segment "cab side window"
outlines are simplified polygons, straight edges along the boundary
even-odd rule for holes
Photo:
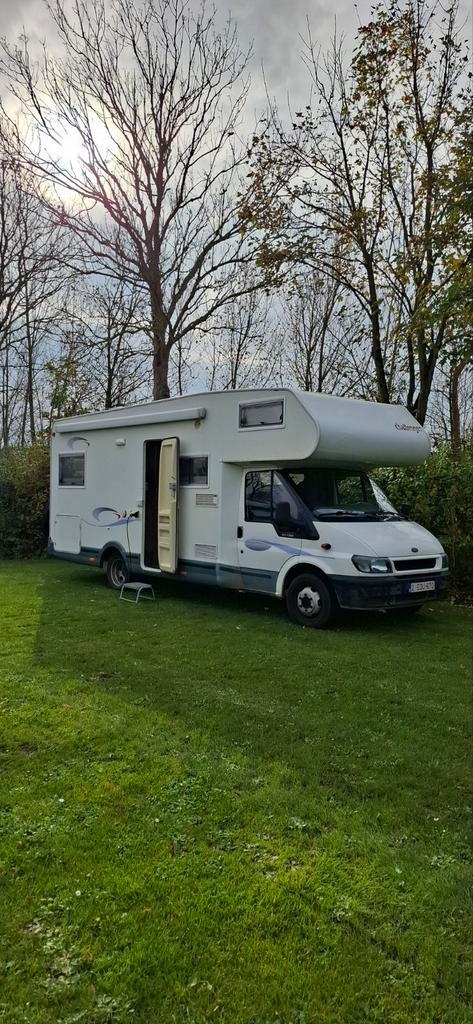
[[[278,533],[284,533],[305,535],[306,527],[306,521],[299,503],[284,479],[276,471],[253,471],[247,473],[245,479],[245,520],[249,522],[272,523]]]
[[[255,471],[246,474],[245,483],[245,520],[255,522],[272,522],[272,471]]]
[[[272,500],[273,504],[273,518],[278,505],[285,502],[289,507],[289,515],[291,520],[296,524],[302,525],[302,515],[298,503],[285,481],[276,471],[273,475]]]

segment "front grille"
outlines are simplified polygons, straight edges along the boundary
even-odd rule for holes
[[[406,572],[414,570],[427,570],[435,568],[436,564],[436,558],[420,558],[416,559],[406,559],[394,560],[394,566],[397,572]]]

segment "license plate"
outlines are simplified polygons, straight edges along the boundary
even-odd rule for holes
[[[410,593],[414,593],[430,591],[434,591],[436,586],[435,581],[423,581],[419,582],[414,582],[410,584],[409,591]]]

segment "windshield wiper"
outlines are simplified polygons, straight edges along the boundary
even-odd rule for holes
[[[406,521],[404,517],[397,513],[382,510],[373,514],[378,518],[384,521]]]
[[[321,509],[315,508],[312,513],[320,518],[349,516],[347,517],[364,517],[368,516],[370,517],[374,514],[371,512],[359,510],[348,510],[337,508],[327,508]]]

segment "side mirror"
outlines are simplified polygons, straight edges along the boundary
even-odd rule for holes
[[[275,525],[281,529],[290,529],[294,526],[290,511],[290,506],[289,502],[283,501],[276,504],[274,512],[274,519]]]

